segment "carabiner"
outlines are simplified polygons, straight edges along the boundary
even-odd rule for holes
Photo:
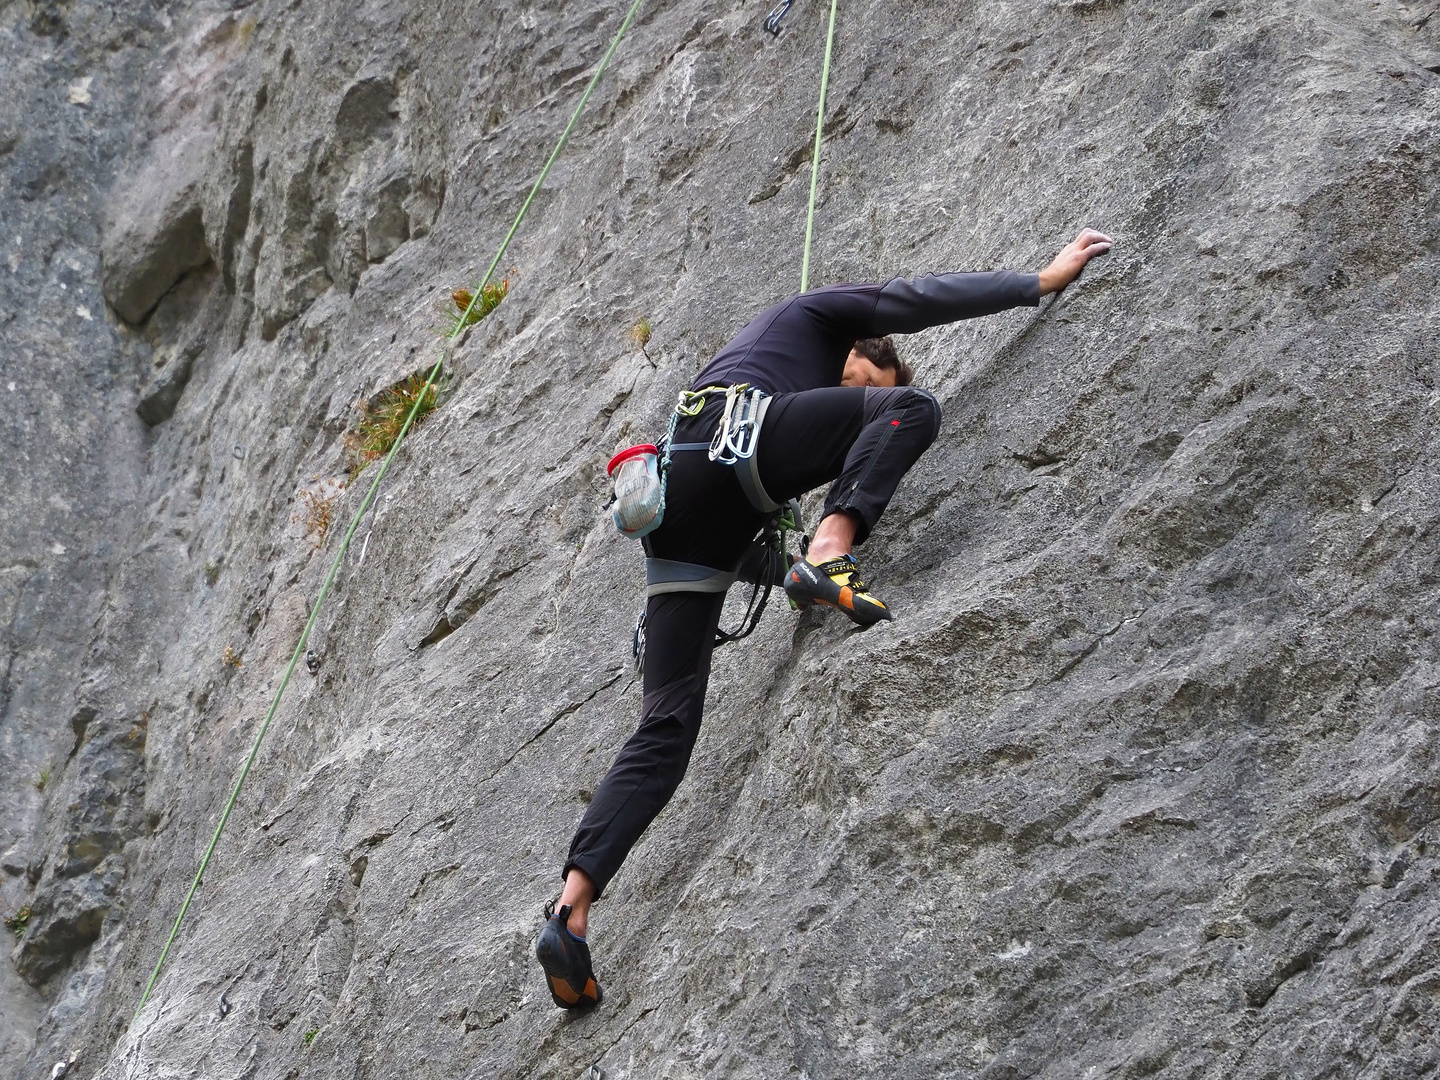
[[[781,0],[768,14],[764,23],[764,29],[774,37],[778,37],[782,28],[781,24],[792,5],[794,0]]]
[[[719,464],[733,465],[742,460],[747,460],[753,455],[759,431],[760,405],[765,396],[761,390],[742,383],[729,388],[726,395],[724,411],[709,448],[709,459]]]

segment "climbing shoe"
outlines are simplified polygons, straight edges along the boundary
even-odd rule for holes
[[[587,943],[569,931],[567,923],[572,910],[570,905],[562,906],[556,913],[553,903],[546,903],[545,924],[536,943],[536,955],[543,969],[555,1004],[564,1009],[588,1008],[600,1004],[603,995],[594,977]]]
[[[857,564],[852,555],[847,555],[818,564],[799,559],[793,563],[786,577],[785,586],[786,592],[797,608],[804,609],[816,603],[835,607],[843,611],[855,622],[865,627],[894,618],[884,604],[869,593],[866,585],[860,578]]]

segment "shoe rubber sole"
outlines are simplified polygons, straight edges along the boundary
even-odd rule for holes
[[[549,919],[536,944],[536,956],[545,973],[547,984],[556,1006],[566,1009],[591,1008],[601,1003],[604,995],[592,974],[587,956],[582,956],[575,947],[580,942],[566,943],[562,936],[566,932]]]

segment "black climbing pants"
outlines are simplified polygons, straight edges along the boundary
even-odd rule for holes
[[[683,777],[698,734],[723,594],[667,593],[648,601],[642,713],[640,724],[600,784],[578,828],[563,872],[579,867],[594,881],[598,897],[650,822],[670,799]],[[832,387],[776,396],[771,402],[757,445],[759,478],[772,499],[782,502],[832,481],[823,512],[851,511],[861,520],[856,541],[865,540],[904,476],[938,434],[941,410],[932,395],[917,389]],[[704,451],[682,451],[673,455],[663,524],[644,542],[649,555],[733,571],[765,519],[747,502],[732,467],[712,463]],[[723,401],[713,397],[698,417],[681,420],[675,442],[709,442],[723,410]]]

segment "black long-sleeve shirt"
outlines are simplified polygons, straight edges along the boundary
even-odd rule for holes
[[[896,333],[907,333],[1025,305],[1037,306],[1040,296],[1038,275],[1000,272],[938,274],[911,279],[896,278],[884,283],[833,285],[792,296],[759,314],[710,361],[691,388],[747,382],[774,394],[839,385],[848,355],[856,340]]]

